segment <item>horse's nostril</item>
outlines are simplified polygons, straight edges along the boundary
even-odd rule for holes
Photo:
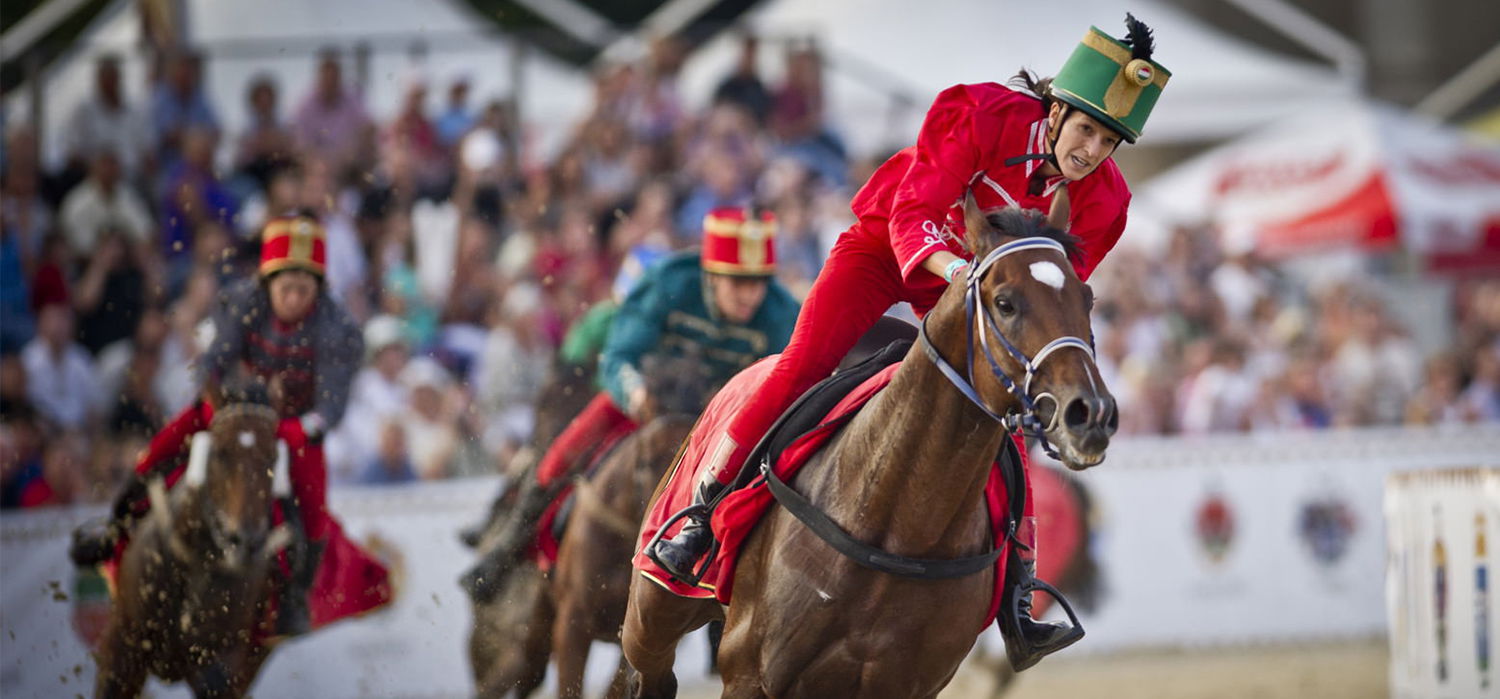
[[[1070,429],[1076,430],[1082,428],[1089,422],[1090,414],[1090,410],[1087,402],[1081,398],[1076,398],[1069,402],[1064,414],[1064,423]]]
[[[1119,416],[1117,403],[1112,397],[1106,401],[1105,408],[1107,412],[1107,418],[1105,425],[1107,432],[1112,435],[1117,431],[1119,424]]]

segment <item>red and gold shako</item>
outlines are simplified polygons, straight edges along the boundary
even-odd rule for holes
[[[722,208],[713,210],[705,219],[702,258],[702,269],[712,273],[737,276],[769,276],[775,272],[775,239],[777,227],[774,215],[769,211],[750,212],[741,208]]]
[[[321,277],[325,274],[326,260],[326,238],[323,228],[316,219],[306,216],[287,216],[271,219],[263,228],[259,273],[263,278],[284,270],[293,269],[306,271]]]

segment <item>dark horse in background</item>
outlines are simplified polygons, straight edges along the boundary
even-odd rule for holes
[[[534,403],[535,422],[530,439],[506,467],[507,480],[488,508],[484,520],[459,532],[461,541],[471,548],[477,548],[487,535],[493,535],[492,529],[500,524],[503,512],[512,506],[520,490],[511,484],[532,476],[547,448],[599,391],[594,382],[597,366],[567,363],[559,359],[554,362],[549,379],[542,387]]]
[[[983,555],[1005,542],[995,541],[983,493],[1003,441],[1012,438],[994,416],[1028,411],[1068,466],[1079,471],[1102,462],[1114,425],[1114,405],[1089,351],[1091,295],[1066,258],[1077,241],[1046,225],[1039,213],[1010,210],[976,212],[971,201],[966,214],[968,245],[978,261],[967,284],[953,284],[925,319],[924,337],[912,347],[884,390],[872,399],[788,482],[848,535],[893,557],[950,560]],[[728,610],[715,600],[681,598],[640,575],[633,578],[623,635],[624,654],[631,666],[630,693],[637,697],[671,697],[678,687],[673,669],[678,638],[718,617],[726,618],[719,658],[726,697],[934,697],[950,681],[982,630],[997,587],[994,566],[947,579],[915,579],[865,567],[833,549],[784,508],[772,507],[741,548]],[[1057,266],[1062,284],[1054,286],[1057,274],[1037,274],[1038,267]]]
[[[504,590],[491,602],[476,605],[470,652],[479,697],[527,696],[542,683],[550,657],[557,659],[560,697],[580,696],[590,643],[595,640],[618,643],[631,574],[630,556],[647,501],[713,389],[700,361],[690,356],[659,361],[648,360],[643,369],[649,398],[644,426],[620,441],[613,449],[597,457],[597,465],[588,476],[578,479],[557,560],[549,576],[528,560],[510,574]],[[623,680],[623,660],[616,680]]]
[[[263,622],[272,591],[273,568],[279,551],[291,540],[285,524],[272,527],[273,474],[278,462],[277,415],[260,385],[227,391],[208,432],[195,435],[183,481],[168,495],[159,477],[147,484],[152,504],[148,517],[136,527],[118,569],[110,619],[99,646],[96,694],[101,697],[138,697],[149,673],[169,682],[185,681],[198,697],[235,697],[245,695],[271,649]]]

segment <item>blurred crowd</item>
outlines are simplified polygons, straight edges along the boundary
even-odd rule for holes
[[[347,58],[331,50],[316,57],[316,84],[288,105],[272,75],[253,78],[240,105],[211,104],[204,96],[201,55],[180,52],[153,59],[148,103],[127,103],[118,59],[100,58],[93,92],[56,126],[66,134],[66,161],[48,168],[39,157],[34,130],[9,123],[0,169],[0,473],[4,508],[108,500],[155,429],[196,399],[193,363],[220,287],[254,272],[259,227],[268,217],[297,209],[316,212],[328,231],[327,291],[365,326],[366,356],[344,420],[327,439],[330,475],[335,483],[389,483],[494,472],[529,438],[536,399],[567,327],[612,292],[622,263],[638,254],[693,246],[709,209],[758,202],[779,218],[779,277],[799,298],[812,283],[834,238],[853,222],[847,202],[879,160],[852,159],[825,117],[822,62],[811,42],[778,45],[786,69],[774,83],[759,77],[758,42],[745,36],[738,66],[721,80],[710,105],[690,110],[676,88],[683,50],[671,39],[658,40],[639,61],[613,63],[596,72],[594,103],[553,158],[532,152],[510,104],[500,99],[477,105],[463,76],[438,84],[413,76],[392,119],[380,124],[345,74]],[[1500,419],[1500,283],[1464,286],[1456,312],[1462,332],[1453,352],[1424,358],[1377,297],[1354,282],[1295,289],[1247,250],[1228,250],[1207,232],[1184,230],[1161,260],[1124,248],[1096,275],[1099,355],[1122,406],[1122,431],[1140,434]],[[249,128],[224,134],[217,116],[222,109],[246,109]]]
[[[1091,281],[1098,299],[1094,316],[1098,358],[1104,377],[1119,402],[1122,434],[1193,434],[1413,424],[1500,423],[1500,280],[1474,280],[1457,283],[1454,307],[1455,341],[1443,352],[1427,355],[1395,315],[1383,287],[1368,277],[1334,275],[1306,281],[1258,258],[1251,246],[1208,229],[1182,228],[1173,232],[1165,255],[1149,258],[1140,249],[1118,249]]]

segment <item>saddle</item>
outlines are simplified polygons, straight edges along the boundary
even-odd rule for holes
[[[916,328],[902,321],[884,315],[876,330],[883,326],[891,329],[888,342],[875,349],[869,349],[874,342],[856,346],[845,358],[840,369],[808,390],[782,414],[752,450],[734,482],[709,505],[714,506],[725,496],[748,483],[760,474],[760,466],[765,463],[774,463],[783,451],[800,438],[820,425],[838,403],[852,391],[880,371],[904,358],[914,342]],[[900,326],[910,331],[909,337],[899,337]],[[874,330],[865,337],[875,335]]]

